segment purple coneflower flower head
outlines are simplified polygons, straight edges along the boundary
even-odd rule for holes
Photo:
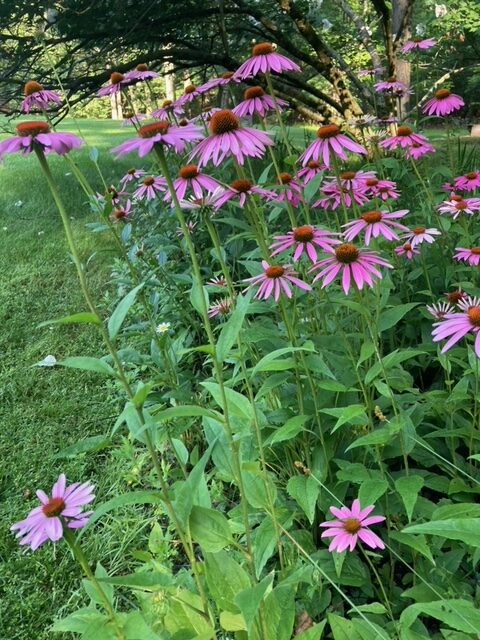
[[[140,127],[137,132],[138,137],[125,141],[111,151],[115,154],[117,159],[133,151],[137,151],[139,158],[149,154],[157,143],[168,147],[173,147],[178,154],[184,151],[186,143],[191,142],[195,142],[203,138],[203,134],[200,128],[191,124],[184,126],[174,126],[170,121],[158,121]]]
[[[476,355],[480,358],[480,298],[474,297],[467,297],[458,304],[461,311],[446,314],[440,321],[434,324],[434,328],[432,332],[432,338],[435,343],[448,337],[448,339],[440,352],[444,353],[452,347],[467,334],[471,333],[475,335],[475,342],[474,346]]]
[[[234,75],[235,79],[243,80],[250,77],[255,76],[259,73],[275,72],[280,73],[287,71],[300,72],[301,70],[299,66],[291,60],[285,56],[276,52],[276,47],[271,43],[265,42],[254,45],[252,49],[252,57],[248,58],[237,70]]]
[[[258,299],[267,299],[270,295],[274,295],[274,300],[277,301],[283,292],[288,298],[292,298],[291,284],[306,291],[311,291],[311,286],[296,277],[296,272],[288,265],[271,265],[264,260],[262,261],[263,272],[262,274],[243,280],[251,284],[246,289],[259,285],[259,287],[254,297]]]
[[[75,529],[83,527],[88,521],[88,517],[93,511],[82,512],[83,507],[93,501],[94,497],[93,491],[95,487],[87,482],[82,484],[77,482],[67,486],[65,474],[61,474],[52,489],[52,496],[48,497],[42,490],[38,490],[36,494],[41,504],[32,510],[24,520],[16,523],[11,527],[11,531],[16,531],[16,537],[20,538],[19,545],[29,545],[33,551],[48,540],[55,542],[62,538],[65,527]]]
[[[207,285],[225,288],[227,286],[227,282],[224,276],[220,275],[221,276],[215,276],[211,278],[211,279],[207,281]]]
[[[388,138],[380,142],[380,147],[387,149],[394,149],[398,147],[404,148],[411,147],[415,144],[422,145],[429,145],[428,139],[422,135],[414,133],[410,127],[403,125],[398,127],[396,135]]]
[[[184,87],[184,92],[175,102],[176,107],[182,107],[189,102],[191,102],[201,95],[205,92],[204,86],[200,87],[191,84]]]
[[[347,120],[347,124],[351,126],[360,127],[368,127],[378,123],[378,119],[373,115],[369,114],[365,114],[357,117],[351,118]]]
[[[404,153],[404,158],[408,159],[412,158],[413,160],[417,160],[424,155],[431,153],[435,153],[436,151],[435,147],[429,143],[425,143],[421,144],[415,142],[410,146],[406,147]]]
[[[179,172],[179,177],[175,179],[173,184],[175,191],[178,200],[184,200],[187,189],[192,190],[195,198],[200,199],[204,197],[204,190],[208,193],[212,193],[221,186],[214,178],[200,172],[196,164],[190,164],[180,167]],[[165,200],[169,201],[172,197],[171,192],[166,193]]]
[[[61,104],[62,100],[60,96],[55,92],[50,90],[46,90],[40,83],[30,80],[24,86],[24,93],[25,97],[22,102],[21,109],[24,113],[29,113],[32,108],[36,108],[43,111],[48,109],[50,104]]]
[[[405,96],[411,93],[411,90],[403,83],[397,80],[395,76],[393,76],[384,81],[379,82],[373,85],[377,92],[382,92],[389,93],[397,97]]]
[[[197,221],[190,221],[186,223],[186,229],[188,234],[192,234],[194,230],[197,225]],[[182,227],[177,227],[176,230],[176,235],[180,237],[182,237],[185,235],[183,230]]]
[[[182,209],[191,210],[200,210],[205,208],[209,208],[213,209],[218,199],[224,192],[224,187],[218,187],[214,192],[208,193],[201,198],[196,198],[192,196],[186,200],[181,200],[180,205]]]
[[[142,169],[138,169],[132,168],[134,169],[129,169],[125,175],[121,178],[120,182],[123,187],[129,182],[136,180],[140,178],[145,175],[146,175],[146,172]]]
[[[327,177],[330,182],[324,185],[323,190],[327,189],[332,183],[340,184],[343,189],[350,191],[359,191],[363,192],[366,191],[366,181],[376,177],[375,172],[373,171],[345,171],[340,173],[338,178],[335,176],[329,176]]]
[[[323,279],[322,284],[323,289],[334,280],[336,276],[340,274],[342,279],[342,286],[345,294],[349,294],[352,278],[359,290],[366,284],[372,288],[374,285],[374,279],[381,279],[382,275],[377,267],[380,266],[389,268],[393,268],[391,264],[379,256],[378,252],[362,250],[350,243],[343,243],[332,250],[332,255],[320,261],[311,267],[310,272],[321,270],[314,278],[314,282],[319,279]]]
[[[243,165],[246,157],[262,157],[266,150],[266,147],[274,143],[268,134],[253,128],[242,127],[237,116],[227,109],[222,109],[213,115],[209,124],[211,134],[194,148],[190,156],[190,160],[198,156],[198,166],[201,167],[211,160],[216,167],[227,157],[233,156],[238,164]]]
[[[129,113],[126,113],[124,118],[122,122],[122,126],[128,126],[132,125],[136,126],[140,124],[140,120],[143,120],[147,118],[147,115],[145,114],[140,113],[136,114],[132,112],[127,112]]]
[[[219,299],[208,308],[208,316],[211,318],[219,316],[222,317],[226,315],[231,311],[233,304],[232,298],[226,297],[225,298]]]
[[[297,177],[302,181],[304,185],[307,185],[315,176],[324,171],[327,167],[321,163],[313,160],[310,160],[304,167],[297,172]]]
[[[273,98],[265,92],[261,86],[254,86],[245,90],[244,95],[244,100],[234,107],[232,111],[240,118],[248,116],[258,115],[262,118],[268,113],[266,112],[275,110],[275,104]],[[287,101],[276,98],[277,108],[281,111],[283,107],[289,106]]]
[[[276,194],[272,191],[256,186],[247,179],[235,179],[225,190],[224,188],[217,198],[215,204],[215,208],[219,208],[229,201],[238,198],[240,206],[243,207],[245,204],[247,196],[251,196],[256,193],[260,198],[269,200],[276,198]]]
[[[116,93],[120,92],[124,87],[128,85],[131,81],[125,77],[125,75],[119,72],[113,72],[110,76],[110,84],[102,88],[95,94],[99,97],[109,96]]]
[[[321,208],[334,210],[339,207],[342,203],[348,207],[352,206],[354,201],[357,205],[362,205],[367,202],[368,202],[369,198],[366,194],[366,186],[352,190],[346,186],[340,185],[336,182],[331,182],[324,185],[321,192],[324,197],[315,202],[311,205],[313,209],[319,207]]]
[[[125,218],[131,213],[131,201],[128,199],[123,207],[115,207],[110,215],[110,220],[114,223],[125,222]]]
[[[49,124],[42,121],[25,121],[16,125],[16,131],[18,135],[4,140],[0,142],[0,163],[6,153],[11,153],[20,152],[24,155],[31,153],[35,146],[41,149],[46,154],[54,152],[60,155],[64,155],[73,149],[82,145],[83,141],[78,137],[70,133],[51,132]]]
[[[408,242],[407,242],[397,247],[394,250],[397,255],[402,256],[409,260],[413,259],[414,255],[420,255],[420,250]]]
[[[386,519],[384,516],[368,516],[375,509],[375,505],[368,506],[362,510],[360,505],[360,501],[357,499],[353,501],[351,509],[344,506],[340,508],[330,507],[330,511],[336,518],[336,520],[323,522],[319,526],[327,528],[321,535],[321,537],[333,538],[329,547],[329,551],[343,552],[347,549],[352,552],[359,541],[363,542],[369,547],[373,549],[377,548],[384,549],[385,545],[379,537],[367,527],[382,522]]]
[[[455,221],[462,213],[471,215],[480,210],[480,198],[463,198],[462,196],[452,195],[449,200],[442,202],[438,207],[438,211],[443,214],[444,213],[452,215]]]
[[[357,77],[372,77],[384,71],[385,71],[385,67],[379,66],[381,67],[376,67],[358,70],[356,73]]]
[[[115,205],[119,204],[122,197],[129,195],[128,192],[120,190],[120,191],[112,185],[108,187],[105,194],[96,193],[96,199],[99,204],[104,205],[107,200]]]
[[[184,112],[181,106],[177,105],[173,100],[168,99],[163,101],[162,106],[152,112],[152,117],[157,118],[161,120],[171,120],[175,116],[181,116]]]
[[[447,89],[441,89],[436,91],[434,97],[427,101],[422,108],[422,112],[428,115],[443,116],[451,114],[453,112],[458,110],[465,105],[464,101],[460,96],[453,94]]]
[[[365,182],[366,190],[366,194],[370,196],[380,198],[385,201],[390,198],[395,199],[399,198],[399,193],[396,189],[396,184],[394,181],[379,179],[377,177],[367,178]]]
[[[217,107],[208,107],[200,111],[202,112],[193,118],[192,118],[191,122],[198,123],[196,122],[208,123],[216,112],[221,111],[221,108]]]
[[[435,228],[427,228],[419,226],[410,230],[401,237],[408,242],[414,247],[425,242],[431,244],[436,241],[436,236],[440,236],[441,232]]]
[[[136,82],[150,80],[160,77],[160,74],[157,73],[148,69],[148,65],[141,63],[136,66],[135,70],[130,71],[124,74],[124,79],[131,82]]]
[[[463,261],[467,263],[471,266],[478,266],[480,263],[480,247],[466,248],[458,247],[454,249],[457,253],[452,257],[458,261]]]
[[[456,290],[444,294],[448,301],[450,303],[453,305],[457,305],[461,302],[466,298],[469,297],[467,293],[460,289],[456,289]]]
[[[474,170],[476,171],[469,172],[461,176],[454,178],[454,184],[455,188],[460,190],[469,192],[474,190],[480,187],[480,170]]]
[[[426,305],[427,310],[435,319],[440,320],[444,318],[448,314],[455,312],[455,308],[448,302],[441,302],[435,303],[431,305]]]
[[[341,226],[346,229],[344,235],[345,239],[349,242],[359,235],[361,232],[365,231],[364,243],[368,246],[372,237],[375,238],[382,236],[390,241],[399,240],[399,235],[393,230],[408,231],[408,227],[394,221],[408,214],[408,210],[403,210],[390,213],[386,211],[374,210],[362,214],[359,219],[347,223]]]
[[[136,189],[133,195],[137,200],[140,200],[146,198],[147,200],[151,200],[155,198],[158,192],[159,193],[165,192],[167,188],[167,184],[165,178],[161,176],[156,176],[154,177],[150,176],[144,179],[143,178],[143,183]]]
[[[416,37],[412,39],[405,42],[401,49],[401,53],[406,53],[412,50],[417,49],[421,49],[425,50],[433,47],[438,43],[434,38],[430,38],[424,39],[420,37]]]
[[[278,184],[282,185],[281,191],[277,194],[275,199],[278,201],[287,201],[291,203],[293,207],[297,207],[301,200],[302,196],[302,187],[289,172],[281,172],[278,177]]]
[[[332,153],[343,160],[347,159],[345,150],[355,154],[366,155],[367,153],[366,149],[341,132],[340,127],[333,124],[321,126],[317,131],[317,139],[309,145],[299,159],[305,167],[309,160],[319,161],[320,156],[325,166],[330,167],[330,154]]]
[[[285,235],[275,236],[274,238],[275,242],[269,248],[273,249],[272,256],[294,247],[293,262],[296,262],[304,252],[313,263],[317,263],[317,247],[319,247],[324,251],[331,252],[333,246],[342,242],[333,236],[339,236],[339,234],[319,229],[310,225],[304,225],[293,229]]]

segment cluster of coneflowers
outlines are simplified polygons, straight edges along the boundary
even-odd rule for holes
[[[127,120],[136,127],[137,135],[112,150],[118,158],[134,151],[141,158],[152,152],[174,156],[187,154],[187,164],[181,166],[174,181],[168,175],[149,175],[142,169],[131,169],[121,180],[121,189],[111,189],[109,197],[114,205],[113,219],[124,219],[132,210],[132,200],[161,198],[182,209],[211,207],[213,212],[233,200],[246,210],[253,197],[271,203],[283,201],[292,221],[305,204],[304,187],[321,172],[335,172],[323,179],[319,198],[311,207],[329,211],[354,209],[357,215],[332,232],[311,224],[295,225],[286,233],[274,237],[262,262],[262,272],[245,280],[249,287],[257,287],[256,298],[292,296],[292,285],[308,292],[312,287],[302,280],[289,264],[273,264],[271,258],[290,250],[293,264],[304,257],[311,263],[309,270],[324,288],[337,278],[346,294],[353,288],[372,287],[382,276],[380,269],[394,267],[376,251],[354,245],[352,241],[362,235],[366,246],[378,238],[401,243],[393,252],[410,260],[419,253],[422,243],[432,244],[441,233],[438,229],[419,226],[410,228],[402,224],[409,210],[388,211],[384,206],[400,196],[395,182],[378,177],[374,171],[341,171],[341,163],[348,160],[347,154],[367,156],[367,149],[337,124],[327,124],[318,128],[316,138],[300,156],[297,174],[277,173],[278,187],[268,190],[247,177],[244,170],[247,159],[264,157],[274,144],[271,133],[245,124],[241,119],[257,117],[261,123],[269,112],[279,112],[288,105],[274,96],[270,77],[272,73],[299,72],[300,66],[276,51],[271,43],[254,45],[251,57],[235,72],[228,72],[200,86],[189,85],[176,101],[165,101],[152,115],[155,121],[140,125],[146,114],[131,114]],[[67,486],[62,475],[53,488],[51,498],[38,491],[41,503],[25,520],[13,526],[24,543],[36,548],[47,539],[58,540],[67,529],[83,526],[89,517],[81,508],[94,498],[89,484]],[[461,293],[454,301],[428,307],[435,317],[434,340],[448,339],[443,348],[444,352],[469,332],[476,334],[475,351],[480,358],[480,300]],[[374,507],[361,508],[356,499],[351,508],[330,508],[338,520],[323,523],[325,537],[334,537],[329,550],[353,550],[359,539],[371,548],[383,548],[383,543],[367,526],[384,520],[384,516],[369,516]],[[45,120],[18,123],[15,137],[0,142],[0,161],[8,152],[37,153],[41,158],[50,153],[65,154],[82,143],[81,139],[69,133],[57,133]],[[246,88],[243,101],[230,110],[211,107],[194,118],[185,118],[185,108],[212,89],[251,80],[264,73],[270,93],[260,86]],[[457,218],[480,210],[480,199],[463,195],[480,188],[480,171],[475,171],[455,178],[447,187],[449,195],[437,211]],[[386,151],[400,150],[405,158],[412,161],[435,150],[426,137],[414,132],[409,125],[399,124],[394,135],[386,135],[379,146]],[[133,72],[111,74],[110,83],[97,93],[102,96],[124,91],[131,84],[154,79],[157,74],[140,64]],[[34,108],[43,110],[60,102],[59,96],[31,80],[25,86],[23,109],[27,113]],[[442,117],[463,107],[463,100],[446,89],[440,89],[423,106],[423,113]],[[216,167],[231,157],[239,171],[239,177],[228,186],[203,171],[210,162]],[[454,258],[476,266],[480,261],[480,247],[458,247]],[[397,96],[409,89],[391,77],[374,85],[377,91]],[[229,312],[234,301],[226,297],[216,302],[208,311],[210,317]],[[405,44],[404,51],[426,48],[436,43],[429,39]],[[217,286],[227,284],[223,278],[215,278],[208,283]],[[363,213],[357,208],[373,202],[375,206]],[[136,188],[132,195],[127,191],[131,184]],[[192,232],[193,223],[185,228]],[[374,76],[378,70],[365,74]]]

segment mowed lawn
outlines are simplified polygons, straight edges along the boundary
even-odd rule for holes
[[[34,155],[11,154],[0,165],[0,567],[0,638],[7,640],[46,640],[54,637],[49,628],[54,618],[68,613],[79,603],[80,576],[65,545],[46,544],[33,554],[19,547],[8,527],[23,517],[37,504],[35,492],[38,487],[48,491],[60,472],[65,472],[70,482],[90,480],[97,485],[97,494],[103,501],[126,489],[125,477],[131,463],[120,456],[113,458],[110,453],[59,459],[55,457],[59,451],[86,436],[108,434],[119,409],[116,395],[99,376],[59,367],[39,367],[34,365],[50,354],[59,359],[73,355],[99,355],[105,353],[95,331],[86,324],[37,328],[40,322],[84,310],[84,306],[58,214]],[[109,276],[113,253],[108,237],[88,231],[84,225],[93,219],[81,190],[64,159],[50,156],[51,167],[61,189],[84,261],[88,261],[88,279],[100,302]],[[133,133],[118,123],[106,121],[80,121],[80,127],[89,144],[98,148],[100,167],[107,183],[116,182],[135,158],[115,163],[107,150]],[[100,557],[115,565],[121,562],[121,551],[138,532],[140,518],[128,532],[119,528],[113,516],[86,539],[93,560]],[[100,177],[89,157],[89,148],[71,153],[96,189],[103,190]],[[74,122],[64,121],[59,129],[76,133]]]

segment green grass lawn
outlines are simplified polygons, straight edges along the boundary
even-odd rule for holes
[[[11,154],[0,167],[0,502],[0,638],[7,640],[45,640],[52,638],[49,628],[54,617],[71,611],[78,602],[79,573],[64,545],[46,544],[33,554],[19,548],[8,526],[24,517],[36,503],[35,490],[41,488],[48,491],[60,472],[64,471],[70,481],[92,480],[97,486],[97,495],[102,501],[126,490],[124,478],[128,461],[101,454],[61,460],[54,457],[57,452],[86,436],[108,433],[119,410],[116,396],[97,375],[61,368],[42,368],[34,365],[51,353],[59,360],[70,355],[98,355],[104,351],[95,331],[86,324],[37,328],[40,322],[84,310],[84,306],[73,265],[70,261],[60,219],[34,156]],[[88,279],[99,300],[110,273],[112,250],[107,238],[90,232],[84,228],[90,217],[83,194],[64,159],[51,157],[51,166],[62,192],[84,260],[93,255],[88,267]],[[116,163],[107,150],[132,133],[118,123],[81,121],[81,129],[89,144],[99,149],[99,163],[107,182],[117,181],[132,160]],[[112,517],[87,540],[93,559],[100,556],[118,564],[118,556],[129,535],[136,535],[139,524],[134,524],[124,533]],[[89,151],[85,148],[72,154],[97,189],[102,190],[100,177],[89,159]],[[60,129],[75,131],[73,123],[64,121]]]

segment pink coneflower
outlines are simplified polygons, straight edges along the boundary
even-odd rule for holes
[[[464,199],[460,196],[452,196],[449,200],[442,202],[438,207],[438,211],[441,213],[446,213],[452,215],[454,220],[463,213],[473,215],[476,211],[480,211],[480,198],[466,198]]]
[[[323,251],[330,252],[333,246],[342,242],[333,236],[339,236],[339,234],[319,229],[310,225],[304,225],[293,229],[285,235],[274,236],[275,241],[269,248],[273,249],[272,256],[294,247],[293,262],[296,262],[304,252],[314,264],[318,259],[316,247],[320,247]]]
[[[428,139],[420,134],[415,134],[410,127],[403,125],[398,127],[396,135],[388,138],[380,142],[380,147],[387,149],[394,149],[398,147],[404,148],[408,147],[412,147],[415,143],[419,145],[428,145],[429,143]]]
[[[384,71],[386,67],[379,66],[381,67],[376,67],[358,70],[356,73],[357,77],[372,77]]]
[[[360,127],[368,127],[378,123],[376,116],[369,114],[364,114],[347,120],[347,124],[351,126]]]
[[[24,85],[24,93],[25,97],[21,105],[21,110],[25,113],[29,113],[33,106],[43,111],[48,109],[50,104],[61,104],[62,100],[60,96],[56,92],[49,90],[45,90],[43,86],[39,83],[31,80]]]
[[[208,316],[211,318],[218,316],[224,316],[228,314],[231,310],[233,305],[233,302],[231,298],[225,297],[226,298],[219,299],[208,308]]]
[[[136,114],[131,112],[125,113],[125,117],[122,122],[122,126],[128,126],[132,125],[136,126],[140,124],[140,120],[143,120],[147,118],[147,115],[145,114],[140,113]]]
[[[177,153],[182,153],[187,142],[195,142],[203,138],[203,134],[200,128],[191,124],[184,126],[176,127],[168,121],[158,121],[140,127],[137,132],[139,137],[127,140],[112,150],[112,153],[116,153],[116,159],[136,150],[140,158],[150,153],[156,144],[161,144],[168,147],[173,147]]]
[[[375,172],[373,171],[344,171],[339,174],[338,178],[335,176],[327,176],[327,179],[331,181],[326,183],[323,188],[324,190],[333,183],[339,183],[345,189],[351,191],[366,191],[366,181],[376,177]]]
[[[154,176],[156,177],[149,176],[143,180],[143,182],[135,191],[133,195],[137,200],[145,199],[150,200],[155,199],[156,195],[159,193],[165,192],[167,188],[167,184],[165,178],[161,176]]]
[[[280,73],[287,71],[300,72],[301,70],[299,66],[291,60],[285,56],[276,52],[275,47],[272,43],[265,42],[254,45],[252,49],[252,56],[241,65],[234,74],[234,78],[242,80],[250,77],[255,76],[259,73],[275,72]]]
[[[209,124],[211,135],[196,146],[190,156],[190,160],[198,156],[198,167],[204,166],[210,159],[216,167],[227,157],[234,156],[238,164],[243,165],[246,157],[262,157],[266,150],[266,146],[272,145],[273,141],[267,133],[253,128],[242,127],[237,116],[227,109],[222,109],[213,115]]]
[[[240,205],[242,208],[245,204],[247,196],[251,196],[256,194],[263,199],[269,200],[275,198],[277,194],[272,191],[256,186],[247,179],[236,179],[226,188],[218,196],[215,203],[215,208],[219,208],[232,199],[238,199]]]
[[[20,538],[19,545],[29,545],[33,551],[48,540],[57,541],[63,537],[64,528],[76,529],[85,526],[92,511],[82,512],[83,507],[94,500],[93,485],[86,482],[82,484],[77,482],[67,486],[65,474],[61,474],[52,489],[52,497],[48,497],[41,489],[35,493],[42,504],[32,510],[24,520],[14,524],[10,529],[17,532],[15,537]]]
[[[145,175],[146,175],[146,172],[142,169],[129,169],[125,175],[121,178],[120,182],[123,187],[129,182],[136,180]]]
[[[474,170],[476,171],[469,172],[461,176],[454,178],[454,184],[455,188],[461,190],[469,192],[474,190],[480,187],[480,170]]]
[[[117,188],[112,185],[106,189],[106,194],[96,193],[96,199],[100,204],[104,205],[107,200],[115,205],[119,203],[122,197],[130,195],[127,192],[122,190],[118,191]]]
[[[204,87],[198,87],[192,84],[191,84],[184,87],[184,92],[175,102],[176,106],[182,107],[189,102],[191,102],[204,93],[205,91]]]
[[[190,164],[180,167],[179,172],[179,177],[175,179],[173,184],[178,201],[184,199],[187,189],[191,189],[195,198],[200,199],[204,197],[204,190],[209,193],[213,193],[221,185],[213,178],[200,172],[196,164]],[[172,197],[169,192],[165,195],[165,200],[169,201]]]
[[[184,112],[181,106],[177,105],[173,100],[168,99],[163,101],[162,106],[152,112],[152,117],[157,118],[161,120],[169,120],[176,116],[181,116]]]
[[[363,289],[364,284],[374,287],[374,279],[382,279],[382,274],[376,267],[377,265],[389,268],[393,268],[391,264],[379,256],[378,252],[361,250],[352,244],[348,243],[344,243],[332,250],[333,255],[322,260],[317,263],[310,268],[310,272],[321,270],[314,278],[314,282],[323,277],[322,288],[330,284],[340,272],[342,276],[342,286],[345,294],[348,294],[350,287],[352,278],[359,289]]]
[[[458,342],[462,338],[469,333],[475,334],[475,341],[474,346],[476,355],[480,358],[480,299],[476,297],[468,297],[459,303],[460,312],[455,312],[446,314],[443,319],[434,324],[434,328],[432,332],[432,338],[434,342],[449,338],[440,352],[444,353]]]
[[[113,72],[110,76],[110,84],[102,88],[95,94],[99,97],[109,96],[116,93],[120,92],[124,87],[128,85],[131,81],[125,77],[125,75],[119,72]]]
[[[395,96],[399,97],[407,95],[411,93],[411,90],[403,83],[397,80],[395,76],[393,76],[384,81],[379,82],[373,85],[377,92],[381,92],[390,93]]]
[[[431,244],[436,240],[435,236],[440,236],[441,232],[435,228],[427,228],[419,226],[410,230],[401,237],[408,242],[414,247],[425,242]]]
[[[275,103],[271,96],[265,93],[262,87],[258,86],[254,86],[245,90],[244,95],[244,100],[237,105],[231,111],[240,118],[248,116],[258,115],[263,118],[268,113],[266,112],[275,110]],[[284,107],[288,106],[288,102],[278,98],[275,100],[280,111]]]
[[[404,158],[408,159],[412,158],[413,160],[417,160],[424,155],[431,153],[435,153],[436,151],[435,147],[429,143],[425,143],[421,144],[415,142],[410,146],[406,147],[404,153]]]
[[[399,240],[398,236],[393,229],[404,231],[408,231],[408,227],[394,221],[408,214],[409,210],[403,210],[390,213],[385,211],[373,210],[362,214],[359,219],[347,223],[341,226],[346,229],[344,235],[345,239],[349,242],[359,235],[362,231],[365,231],[365,244],[368,246],[372,237],[376,238],[380,235],[389,240]]]
[[[395,248],[394,250],[397,255],[402,256],[409,260],[412,260],[414,256],[420,254],[420,250],[412,245],[411,243],[407,242],[402,245]]]
[[[454,307],[448,302],[440,302],[430,305],[426,305],[427,310],[435,319],[439,320],[443,319],[446,315],[450,313],[454,313],[455,311]]]
[[[321,163],[317,162],[311,159],[304,167],[297,172],[297,177],[302,180],[304,185],[307,185],[315,176],[324,171],[327,167]]]
[[[461,301],[468,297],[468,294],[462,290],[458,289],[451,292],[448,292],[443,295],[447,298],[448,302],[454,305],[458,305]]]
[[[124,79],[132,82],[136,82],[150,80],[160,77],[159,73],[149,70],[146,64],[141,63],[136,66],[135,70],[130,71],[124,74]]]
[[[278,184],[282,185],[282,190],[277,194],[275,199],[278,201],[289,201],[293,207],[297,207],[301,200],[302,196],[302,187],[289,172],[281,172],[277,179]]]
[[[311,291],[311,286],[296,277],[296,272],[292,270],[289,265],[270,265],[264,259],[262,262],[263,272],[262,274],[243,280],[250,283],[247,289],[255,286],[260,285],[258,290],[254,297],[258,299],[267,299],[272,293],[276,302],[279,298],[282,291],[289,299],[293,296],[289,285],[292,284],[306,291]]]
[[[459,109],[465,105],[464,101],[460,96],[453,94],[447,89],[440,89],[435,92],[435,96],[426,102],[422,108],[422,112],[428,115],[443,116],[447,115]]]
[[[189,199],[180,201],[180,205],[182,209],[193,210],[199,210],[203,209],[207,207],[213,208],[215,205],[218,199],[224,192],[223,187],[219,187],[212,193],[208,193],[201,198],[196,198],[192,195]]]
[[[365,183],[366,189],[366,194],[375,197],[380,198],[385,201],[390,198],[395,199],[399,198],[399,193],[396,189],[396,183],[392,181],[380,179],[376,177],[366,179]]]
[[[218,77],[209,80],[200,87],[198,88],[206,92],[219,86],[226,86],[232,82],[239,83],[241,80],[235,76],[234,72],[228,70]]]
[[[420,37],[416,37],[412,39],[405,42],[401,49],[401,53],[406,53],[412,50],[416,49],[420,49],[424,50],[436,46],[437,42],[434,38],[430,38],[424,39]]]
[[[222,287],[222,288],[227,286],[227,282],[224,276],[220,275],[221,276],[216,276],[212,277],[208,282],[207,280],[207,285],[215,286],[218,287]]]
[[[194,230],[197,225],[197,221],[190,221],[186,223],[186,229],[188,233],[188,234],[192,234]],[[176,235],[180,237],[182,237],[185,235],[183,230],[182,227],[177,227],[176,230]]]
[[[337,182],[327,183],[322,189],[321,192],[324,197],[315,202],[311,205],[313,209],[319,207],[321,208],[334,210],[339,207],[342,203],[349,208],[354,201],[357,205],[362,205],[367,202],[368,202],[369,198],[366,194],[366,189],[358,188],[354,191],[343,186],[339,186]]]
[[[454,249],[457,253],[453,256],[454,260],[467,262],[471,266],[478,266],[480,263],[480,247],[466,248],[458,247]]]
[[[131,201],[127,200],[124,207],[115,207],[109,217],[112,222],[115,223],[121,222],[125,222],[125,218],[131,213]]]
[[[386,519],[384,516],[368,516],[375,509],[375,505],[368,506],[362,510],[360,505],[360,501],[357,499],[353,501],[351,510],[344,506],[340,508],[330,507],[330,512],[338,519],[331,521],[327,521],[319,525],[327,528],[320,536],[333,538],[329,547],[329,551],[344,552],[348,547],[349,551],[353,551],[359,541],[363,542],[369,547],[373,549],[377,548],[384,549],[385,545],[379,537],[368,528],[371,525],[382,522]]]
[[[322,156],[323,163],[330,168],[330,154],[331,152],[343,160],[348,159],[344,151],[348,151],[355,154],[366,155],[367,153],[366,149],[347,136],[341,133],[340,127],[333,124],[321,126],[317,131],[317,140],[311,143],[300,157],[299,159],[305,167],[309,160],[319,161],[320,156]]]
[[[27,121],[17,124],[15,128],[18,135],[4,140],[0,142],[0,162],[2,161],[5,154],[10,153],[20,152],[24,155],[31,153],[35,145],[39,148],[46,154],[54,152],[60,155],[64,155],[73,149],[77,148],[83,144],[82,140],[76,136],[70,133],[51,132],[49,124],[42,121]]]
[[[209,107],[202,110],[201,113],[194,117],[191,121],[197,123],[197,122],[208,123],[211,119],[214,114],[222,109],[218,107]]]

